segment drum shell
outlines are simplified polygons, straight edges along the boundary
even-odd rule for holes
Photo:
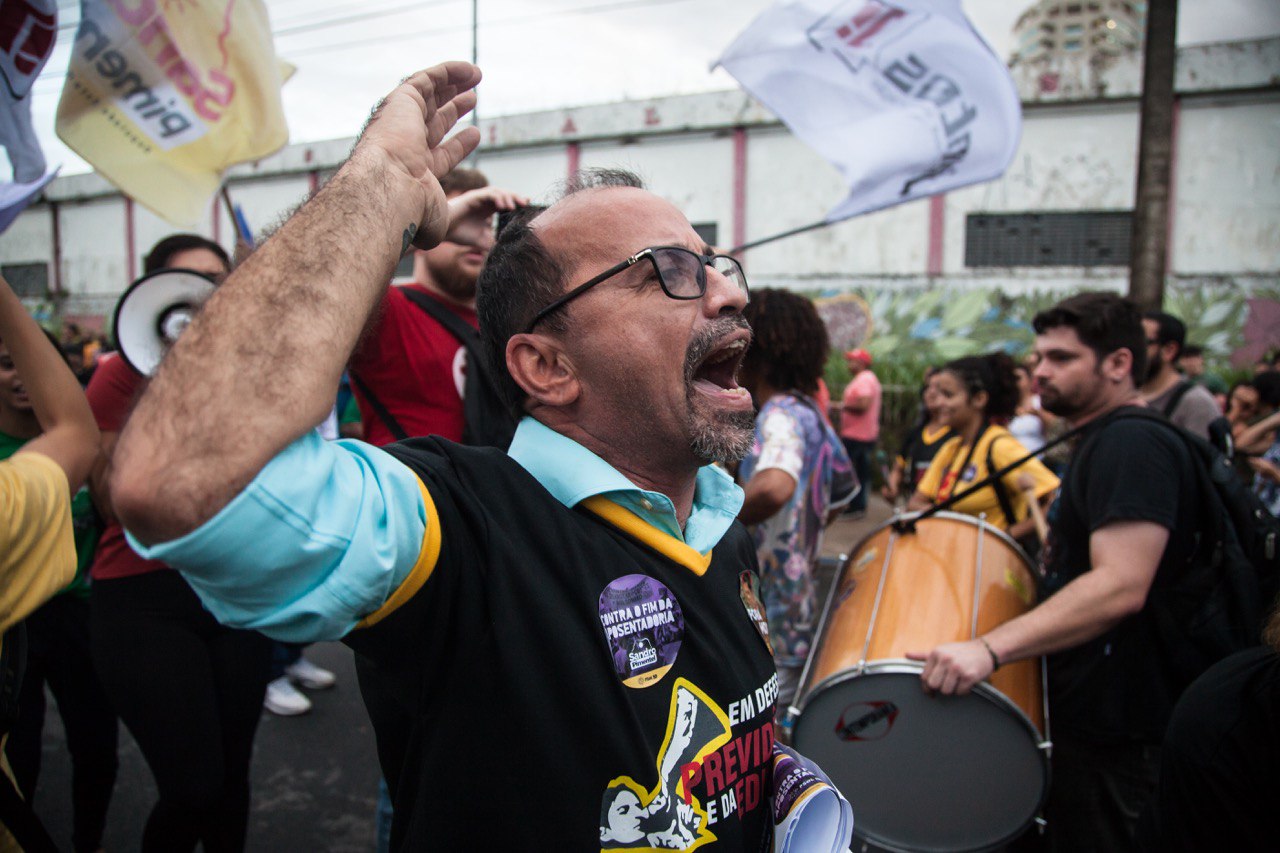
[[[905,659],[907,652],[928,652],[940,644],[973,639],[1034,607],[1035,580],[1027,557],[1011,538],[970,516],[941,513],[920,522],[913,533],[897,534],[891,521],[860,542],[833,583],[830,606],[798,697],[827,679],[864,662]],[[1028,659],[1003,666],[990,677],[989,684],[1017,705],[1040,732],[1044,731],[1043,686],[1040,659]],[[876,601],[882,578],[884,582],[878,606]]]
[[[1020,835],[1039,811],[1048,788],[1047,731],[1041,659],[1007,664],[965,697],[927,697],[920,685],[921,663],[905,659],[907,651],[926,653],[941,643],[969,640],[1029,610],[1034,604],[1035,579],[1025,554],[1007,535],[971,516],[941,512],[917,524],[913,532],[897,531],[894,519],[861,541],[835,577],[812,653],[797,694],[794,740],[798,750],[816,760],[854,804],[856,836],[884,850],[978,851],[999,849]]]

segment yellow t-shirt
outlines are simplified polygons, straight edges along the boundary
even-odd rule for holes
[[[917,488],[920,493],[938,503],[965,490],[972,484],[986,478],[990,472],[987,465],[989,451],[996,468],[1001,468],[1026,455],[1027,451],[1004,427],[991,426],[981,435],[972,455],[960,436],[954,437],[940,448]],[[1016,517],[1012,522],[1006,519],[993,484],[961,500],[949,509],[974,516],[985,514],[988,523],[1005,530],[1013,523],[1026,517],[1028,511],[1024,494],[1018,487],[1018,480],[1024,472],[1034,479],[1034,495],[1038,500],[1057,489],[1061,481],[1036,458],[1029,461],[1004,476],[1002,480]],[[961,471],[967,456],[969,464]]]
[[[66,585],[75,574],[76,554],[72,530],[70,489],[65,473],[53,460],[39,453],[20,452],[0,463],[0,644],[4,633],[27,616]],[[0,851],[18,850],[16,841],[0,826]],[[0,752],[0,771],[13,778],[7,763]],[[6,738],[0,736],[0,750]]]
[[[69,485],[65,473],[53,460],[39,453],[20,452],[0,463],[0,634],[23,619],[69,582],[75,574],[76,557],[72,526]]]

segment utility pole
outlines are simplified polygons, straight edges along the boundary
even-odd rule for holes
[[[1173,142],[1174,86],[1176,47],[1177,0],[1153,0],[1147,6],[1147,15],[1139,140],[1138,174],[1131,241],[1129,296],[1144,310],[1158,310],[1162,307],[1168,248],[1168,234],[1170,187]]]
[[[478,65],[478,0],[471,0],[471,36],[472,40],[471,61],[473,65]],[[471,125],[479,128],[478,98],[477,102],[471,113]],[[479,145],[470,155],[470,168],[477,168],[479,159]]]

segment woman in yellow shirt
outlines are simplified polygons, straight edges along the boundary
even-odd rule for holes
[[[939,421],[950,427],[955,436],[940,448],[908,504],[910,510],[921,510],[965,491],[990,473],[1026,455],[1027,451],[1002,425],[1015,413],[1020,398],[1013,359],[1001,352],[964,358],[946,364],[933,380]],[[1035,499],[1046,509],[1060,480],[1037,459],[1032,459],[987,487],[965,497],[950,508],[954,511],[972,515],[985,515],[987,522],[1020,539],[1035,529],[1020,481],[1029,475]],[[1001,503],[1010,506],[1015,518],[1008,519]]]

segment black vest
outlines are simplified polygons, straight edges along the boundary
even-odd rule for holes
[[[667,849],[673,837],[686,849],[715,837],[719,849],[758,851],[769,841],[773,704],[777,687],[771,656],[744,603],[742,573],[756,571],[755,550],[743,526],[735,523],[715,549],[709,567],[701,576],[584,509],[567,509],[506,454],[426,437],[386,447],[421,479],[433,499],[443,537],[435,569],[416,595],[376,624],[352,632],[345,641],[356,651],[361,687],[374,724],[380,759],[396,808],[393,848],[418,850],[534,850]]]

